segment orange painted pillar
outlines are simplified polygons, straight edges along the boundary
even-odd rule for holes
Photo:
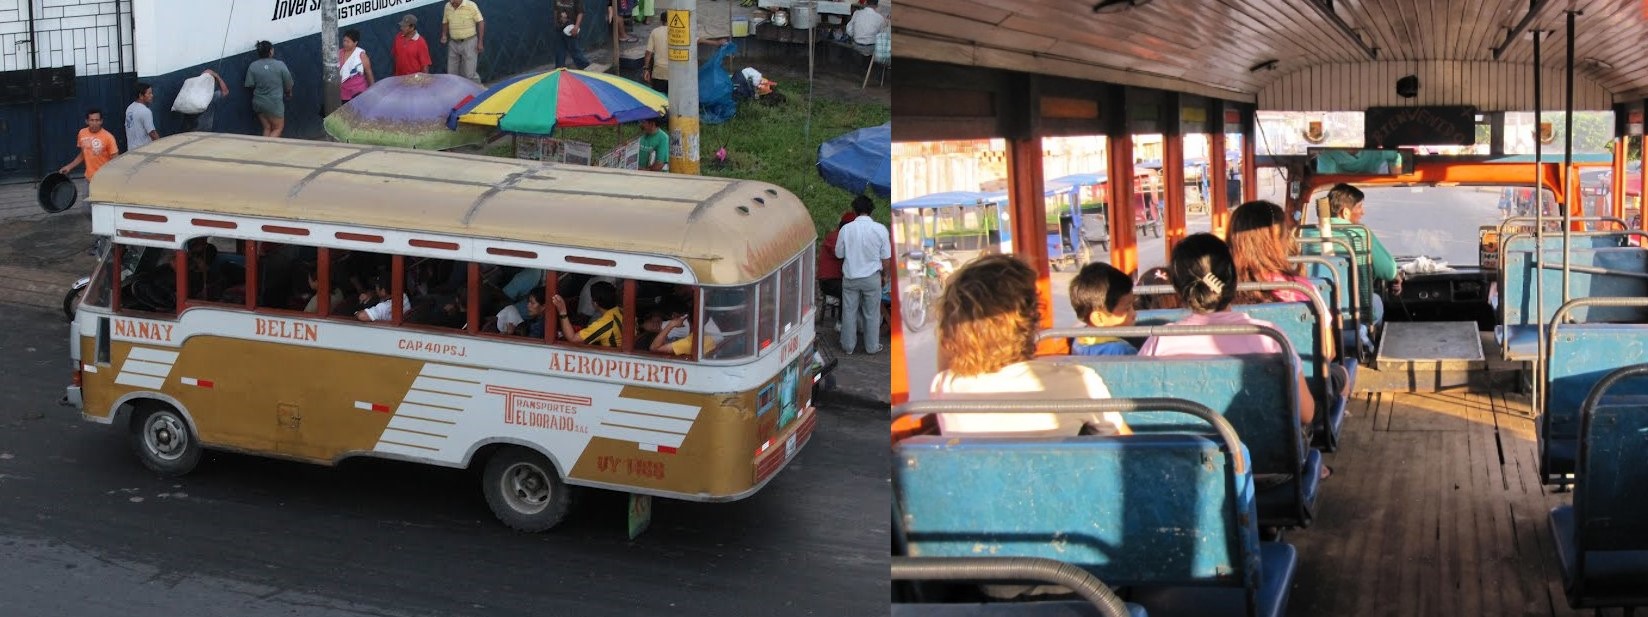
[[[1609,189],[1611,197],[1610,202],[1612,216],[1623,219],[1624,215],[1626,177],[1626,162],[1631,138],[1627,136],[1620,136],[1615,139],[1612,161],[1612,179]]]
[[[1170,260],[1172,248],[1186,236],[1187,207],[1186,202],[1184,159],[1184,137],[1174,134],[1164,135],[1163,164],[1163,175],[1165,186],[1164,208],[1166,229],[1165,244],[1166,257]]]
[[[1242,193],[1244,203],[1254,201],[1258,198],[1256,181],[1257,181],[1256,147],[1254,135],[1254,124],[1256,120],[1249,112],[1243,116],[1242,155],[1242,174],[1243,178]]]
[[[1585,231],[1585,222],[1576,219],[1586,216],[1584,202],[1585,197],[1581,189],[1580,170],[1579,165],[1570,165],[1567,178],[1568,185],[1565,189],[1567,200],[1558,203],[1566,203],[1571,217],[1569,227],[1571,231],[1580,232]]]
[[[1015,254],[1027,261],[1037,272],[1037,288],[1041,317],[1038,329],[1053,328],[1053,302],[1047,241],[1046,206],[1041,139],[1036,137],[1018,139],[1008,139],[1007,146],[1008,192]],[[1063,355],[1068,353],[1068,342],[1063,340],[1048,340],[1038,345],[1037,354]]]
[[[895,253],[893,261],[894,265],[890,274],[891,286],[891,314],[889,319],[891,332],[890,339],[891,373],[890,377],[891,401],[895,406],[909,401],[908,369],[906,364],[901,312],[901,297],[899,276],[903,259]]]
[[[1134,172],[1132,138],[1129,134],[1109,135],[1107,140],[1108,150],[1108,176],[1107,197],[1110,232],[1111,265],[1124,272],[1137,274],[1137,237],[1134,206]]]
[[[1639,137],[1641,149],[1644,153],[1644,163],[1639,170],[1639,182],[1638,211],[1639,225],[1643,230],[1648,230],[1648,135]]]
[[[1209,196],[1211,200],[1210,215],[1213,233],[1223,238],[1226,232],[1230,215],[1231,205],[1228,200],[1228,162],[1226,158],[1227,141],[1222,125],[1216,124],[1209,136],[1210,144],[1209,148],[1210,156],[1208,171],[1211,177],[1209,183]]]

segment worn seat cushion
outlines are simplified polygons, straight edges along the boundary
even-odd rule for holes
[[[1618,606],[1630,604],[1648,604],[1648,587],[1642,584],[1648,577],[1648,551],[1607,551],[1589,550],[1585,555],[1583,597],[1574,597],[1573,592],[1580,557],[1577,542],[1575,513],[1572,505],[1562,505],[1551,510],[1549,516],[1551,532],[1555,544],[1570,605],[1577,607]]]

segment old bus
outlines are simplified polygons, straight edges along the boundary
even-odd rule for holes
[[[486,157],[198,133],[170,137],[111,162],[91,186],[95,233],[112,241],[72,324],[73,383],[67,393],[86,419],[126,429],[139,460],[159,474],[183,474],[195,467],[204,448],[330,464],[352,457],[377,457],[483,470],[483,494],[499,520],[521,531],[547,530],[566,516],[572,485],[694,501],[735,501],[759,491],[806,444],[816,423],[811,396],[823,364],[814,350],[814,224],[798,199],[781,188],[756,182],[540,164]]]

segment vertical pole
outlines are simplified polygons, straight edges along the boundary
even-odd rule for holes
[[[1137,233],[1134,208],[1134,169],[1132,139],[1123,119],[1118,121],[1120,130],[1113,130],[1107,139],[1108,150],[1109,174],[1106,198],[1108,202],[1107,212],[1111,229],[1111,265],[1124,272],[1137,274]]]
[[[1639,143],[1639,151],[1643,153],[1641,159],[1642,163],[1639,167],[1639,193],[1637,201],[1639,228],[1648,230],[1648,130],[1644,135],[1636,137]],[[1645,101],[1645,108],[1648,108],[1648,101]]]
[[[1037,272],[1038,304],[1042,307],[1039,329],[1053,328],[1053,301],[1047,244],[1046,209],[1041,139],[1032,132],[1030,136],[1010,138],[1007,144],[1007,154],[1009,205],[1013,210],[1012,216],[1013,234],[1023,240],[1017,243],[1015,253],[1027,261]],[[1059,339],[1040,342],[1037,348],[1039,354],[1060,354],[1068,352],[1067,342]]]
[[[1164,222],[1166,229],[1164,246],[1165,254],[1164,260],[1170,261],[1172,248],[1186,236],[1186,201],[1184,159],[1184,140],[1181,122],[1183,112],[1181,98],[1177,93],[1167,94],[1168,109],[1164,110],[1162,171],[1164,184]]]
[[[1570,247],[1575,207],[1583,208],[1583,193],[1576,189],[1579,180],[1573,164],[1572,150],[1575,63],[1575,36],[1577,11],[1569,10],[1566,14],[1566,58],[1565,75],[1566,85],[1564,145],[1563,186],[1566,193],[1564,201],[1563,224],[1562,302],[1566,303],[1570,298]]]
[[[620,70],[622,59],[621,55],[619,29],[623,17],[620,11],[619,0],[610,0],[609,5],[612,17],[610,25],[612,57],[613,61],[609,71],[614,75],[622,75]]]
[[[670,66],[669,125],[671,142],[670,171],[679,174],[698,175],[700,171],[700,133],[697,42],[695,20],[696,0],[675,0],[672,8],[666,12]]]
[[[1241,113],[1242,133],[1241,153],[1243,183],[1242,187],[1243,203],[1257,200],[1256,126],[1256,111],[1249,109],[1243,109]]]
[[[1609,187],[1610,201],[1610,216],[1623,219],[1624,215],[1625,190],[1626,184],[1626,164],[1631,138],[1619,129],[1617,122],[1611,169],[1611,182]]]
[[[341,105],[341,77],[339,70],[338,0],[321,0],[321,71],[323,78],[323,110],[325,115],[329,115]]]
[[[1532,201],[1536,219],[1535,232],[1535,249],[1530,256],[1535,285],[1533,313],[1536,329],[1536,359],[1534,363],[1534,413],[1544,413],[1545,383],[1547,372],[1547,350],[1543,320],[1543,289],[1544,273],[1542,268],[1545,254],[1543,205],[1544,175],[1542,131],[1543,92],[1542,87],[1542,32],[1536,29],[1532,32],[1534,59],[1533,65],[1535,175]]]
[[[1222,103],[1216,103],[1209,127],[1209,177],[1210,218],[1213,233],[1221,237],[1225,237],[1230,211],[1228,196],[1228,172],[1226,128],[1224,120],[1224,107]]]

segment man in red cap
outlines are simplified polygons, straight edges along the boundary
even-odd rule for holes
[[[857,215],[854,211],[848,210],[841,216],[836,230],[831,231],[824,239],[821,249],[818,255],[817,274],[820,288],[827,302],[832,300],[839,306],[842,293],[843,259],[836,256],[835,248],[841,228],[855,219]]]

